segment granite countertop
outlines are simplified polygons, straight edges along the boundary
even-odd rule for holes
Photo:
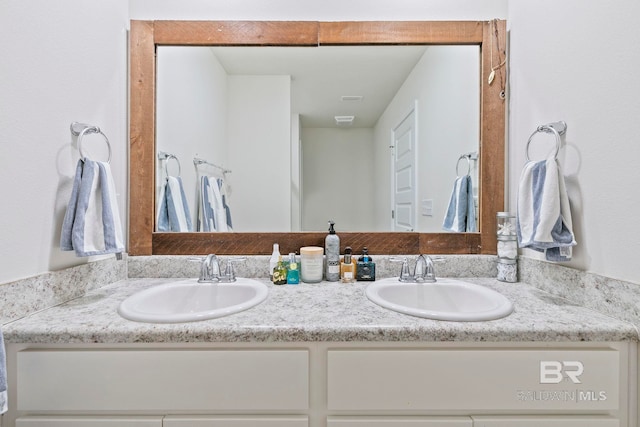
[[[456,322],[438,321],[413,317],[382,308],[369,301],[364,293],[366,282],[350,284],[329,283],[274,286],[264,279],[269,288],[269,296],[265,302],[248,310],[225,317],[203,321],[175,324],[156,324],[133,322],[120,317],[116,311],[120,302],[133,293],[151,286],[172,281],[177,279],[129,279],[109,284],[71,301],[33,314],[3,326],[5,341],[12,343],[33,343],[48,344],[71,343],[182,343],[209,342],[247,342],[388,341],[399,342],[470,341],[510,342],[521,341],[557,342],[598,341],[638,341],[638,333],[633,325],[572,303],[523,283],[504,283],[491,278],[469,278],[464,280],[497,290],[514,302],[515,310],[510,316],[497,320],[482,322]]]

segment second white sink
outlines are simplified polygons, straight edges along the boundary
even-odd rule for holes
[[[366,295],[373,302],[383,307],[402,313],[420,317],[438,320],[459,321],[481,321],[498,319],[509,315],[513,310],[513,304],[503,295],[486,287],[454,279],[439,278],[436,283],[400,283],[397,278],[392,278],[374,282],[366,287]]]
[[[135,321],[157,323],[177,323],[203,320],[221,317],[242,311],[258,305],[265,300],[268,294],[268,288],[261,282],[250,279],[239,278],[233,283],[198,283],[196,279],[187,279],[151,287],[130,296],[121,303],[117,312],[124,318]]]

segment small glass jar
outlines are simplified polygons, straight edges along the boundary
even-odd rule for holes
[[[496,220],[497,220],[497,234],[498,238],[505,238],[503,239],[511,238],[516,239],[516,222],[515,215],[509,212],[498,212]]]
[[[513,238],[508,238],[506,239],[498,235],[497,246],[497,254],[499,259],[504,260],[516,260],[518,256],[518,250],[517,241]]]
[[[504,260],[498,262],[497,267],[497,280],[505,282],[513,283],[517,282],[517,260]]]
[[[322,247],[310,246],[300,248],[300,277],[303,282],[308,283],[317,283],[322,281],[324,268],[323,255],[324,251]]]

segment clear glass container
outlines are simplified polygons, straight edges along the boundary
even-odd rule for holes
[[[323,278],[324,265],[323,256],[324,250],[322,247],[310,246],[300,248],[300,279],[306,283],[316,283],[321,282]]]
[[[517,261],[514,260],[510,261],[499,261],[497,265],[497,280],[505,282],[513,283],[517,282]]]
[[[499,239],[502,238],[507,239],[509,238],[516,239],[516,220],[515,215],[509,212],[497,212],[497,235]]]

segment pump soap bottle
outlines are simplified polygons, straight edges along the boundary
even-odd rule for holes
[[[334,282],[340,280],[340,241],[339,237],[336,233],[334,227],[335,223],[333,221],[329,221],[329,234],[326,236],[325,241],[326,268],[325,277],[327,281]]]

